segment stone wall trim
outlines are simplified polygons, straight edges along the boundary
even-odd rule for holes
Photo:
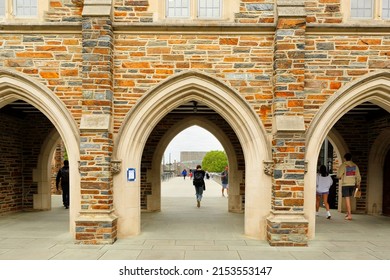
[[[302,116],[283,116],[279,115],[281,116],[275,116],[275,126],[276,132],[304,132],[305,130],[304,117]]]
[[[91,115],[83,115],[81,119],[80,128],[80,130],[92,130],[96,131],[101,130],[106,131],[104,130],[109,130],[111,121],[110,115],[105,115],[101,114]]]

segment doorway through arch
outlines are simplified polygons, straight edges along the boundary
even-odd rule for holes
[[[353,156],[353,161],[357,163],[362,173],[362,186],[363,198],[356,200],[355,212],[372,214],[372,200],[376,195],[378,188],[382,189],[383,183],[372,178],[378,178],[375,174],[377,167],[375,161],[381,165],[379,170],[383,170],[384,159],[376,151],[387,151],[388,147],[387,143],[383,146],[378,139],[378,135],[389,129],[384,120],[389,119],[390,101],[388,94],[390,87],[390,75],[386,72],[375,72],[355,81],[347,87],[343,88],[326,102],[311,123],[306,136],[307,141],[306,158],[308,163],[307,174],[305,178],[305,211],[309,220],[309,229],[308,236],[312,239],[315,235],[315,182],[317,166],[317,159],[323,142],[328,135],[333,139],[339,158],[347,152],[351,152]],[[339,199],[338,211],[343,211],[342,203]],[[361,114],[364,109],[366,114]],[[380,198],[376,197],[376,202]]]
[[[48,210],[51,206],[51,175],[50,168],[55,145],[61,138],[67,150],[70,164],[71,203],[69,218],[70,233],[75,234],[75,219],[79,212],[80,198],[80,176],[77,170],[79,156],[79,133],[76,123],[64,104],[53,92],[33,78],[13,70],[0,69],[0,113],[4,115],[1,119],[2,147],[16,161],[16,165],[8,164],[4,160],[0,160],[4,165],[0,167],[10,173],[10,181],[13,189],[19,189],[20,201],[20,207],[16,207],[16,211],[31,209]],[[17,171],[10,170],[11,166],[17,166]]]
[[[247,102],[236,92],[218,80],[197,72],[188,72],[171,78],[147,93],[133,109],[127,117],[118,135],[113,156],[122,161],[124,167],[118,175],[114,177],[114,201],[118,215],[118,237],[140,234],[140,223],[141,181],[126,182],[123,172],[128,167],[136,167],[138,179],[144,171],[146,175],[148,170],[142,167],[145,150],[148,141],[152,141],[153,131],[161,120],[179,107],[192,102],[196,102],[212,110],[229,125],[236,136],[242,151],[245,162],[244,172],[245,176],[245,235],[266,240],[266,218],[270,212],[271,190],[271,178],[263,172],[264,162],[270,159],[270,152],[269,145],[264,128],[259,119]],[[178,132],[188,126],[188,122],[177,121],[181,124],[169,131],[166,137],[155,141],[166,143],[158,146],[165,147],[152,152],[155,164],[154,170],[159,169],[163,152],[170,141]],[[204,120],[195,118],[191,120],[191,126],[195,122],[206,127],[218,138],[219,133],[217,128]],[[226,136],[220,139],[226,151],[232,150]],[[159,176],[148,177],[155,182],[161,180]],[[160,203],[156,203],[153,209],[158,209]],[[145,116],[141,121],[137,116]],[[235,158],[233,153],[230,158]],[[216,130],[214,134],[211,130]]]

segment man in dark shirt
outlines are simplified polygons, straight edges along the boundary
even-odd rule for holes
[[[206,171],[202,170],[200,165],[197,165],[197,167],[193,175],[193,184],[195,187],[196,193],[197,205],[198,209],[200,207],[200,203],[202,199],[203,192],[205,189],[205,181],[204,183],[205,172]]]
[[[62,194],[63,204],[66,209],[70,208],[69,207],[69,164],[68,160],[64,160],[64,165],[58,172],[56,178],[56,187],[58,191],[59,187],[60,182],[61,182]]]

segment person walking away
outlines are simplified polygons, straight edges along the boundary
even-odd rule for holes
[[[199,209],[201,200],[202,200],[203,192],[205,189],[205,181],[204,183],[205,172],[206,171],[202,170],[200,165],[197,165],[196,169],[193,173],[193,184],[195,187],[197,203],[197,206]]]
[[[351,199],[350,199],[353,195],[356,188],[360,190],[361,177],[360,172],[358,167],[352,160],[352,156],[349,152],[344,155],[344,161],[341,165],[338,171],[337,176],[339,180],[342,190],[342,196],[345,200],[346,207],[347,209],[347,213],[344,220],[352,220],[351,209]]]
[[[187,175],[187,171],[185,168],[182,172],[182,175],[184,179],[184,181]]]
[[[60,168],[57,174],[56,179],[56,187],[58,191],[59,189],[59,184],[61,183],[62,194],[63,204],[66,209],[68,209],[70,200],[69,199],[69,164],[68,160],[64,160],[63,164],[64,164],[62,168]]]
[[[229,189],[228,180],[228,166],[226,166],[224,171],[221,174],[222,193],[223,198],[225,196],[224,193],[225,188],[226,190],[226,195],[228,195],[228,187]]]
[[[316,216],[319,216],[319,212],[320,202],[321,197],[325,205],[327,217],[327,219],[331,219],[331,215],[329,209],[329,205],[328,200],[329,190],[333,183],[333,181],[330,175],[328,174],[327,169],[325,165],[321,165],[319,170],[319,174],[317,174],[316,185]]]

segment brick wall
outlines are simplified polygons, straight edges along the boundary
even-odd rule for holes
[[[153,22],[153,13],[149,11],[149,1],[147,0],[138,1],[128,0],[114,0],[114,20],[118,22],[127,22],[144,23]]]
[[[305,109],[305,119],[307,125],[311,120],[321,107],[324,102],[338,90],[352,81],[370,72],[390,68],[390,39],[388,36],[368,35],[364,34],[358,35],[326,35],[319,36],[307,35],[306,42],[305,66],[306,70],[305,77],[305,99],[304,103]]]
[[[48,9],[45,13],[45,21],[52,22],[81,22],[81,16],[83,5],[84,0],[50,0]]]
[[[33,194],[37,194],[37,183],[32,180],[33,169],[37,167],[37,163],[42,144],[53,126],[45,116],[41,114],[35,115],[30,115],[24,119],[0,112],[0,131],[8,131],[0,134],[0,198],[0,213],[11,212],[23,210],[33,210]]]
[[[307,23],[341,23],[343,14],[341,8],[341,0],[309,0],[305,2],[305,7],[307,14]]]
[[[61,194],[61,191],[56,189],[56,177],[59,170],[63,165],[65,150],[65,148],[62,142],[56,146],[51,164],[51,193],[54,194]]]
[[[142,96],[155,85],[180,72],[194,70],[203,72],[223,81],[240,93],[260,116],[266,127],[271,128],[271,113],[273,58],[273,36],[244,35],[240,36],[234,35],[195,35],[190,34],[176,35],[161,35],[117,35],[115,39],[115,56],[114,60],[115,88],[114,131],[117,132],[121,125],[126,113],[136,102]]]
[[[1,133],[0,136],[0,213],[13,212],[22,210],[22,199],[23,195],[22,180],[22,171],[21,160],[23,152],[23,148],[21,139],[23,139],[23,131],[20,127],[20,124],[17,118],[5,114],[0,112],[0,131],[7,131],[7,133]]]
[[[12,69],[28,75],[46,86],[63,101],[71,113],[76,122],[79,123],[81,116],[81,64],[82,60],[81,45],[81,34],[57,34],[53,31],[50,35],[44,34],[17,33],[13,34],[0,33],[0,67]]]
[[[244,0],[240,2],[240,12],[235,14],[235,23],[245,24],[268,23],[275,23],[275,0]]]

